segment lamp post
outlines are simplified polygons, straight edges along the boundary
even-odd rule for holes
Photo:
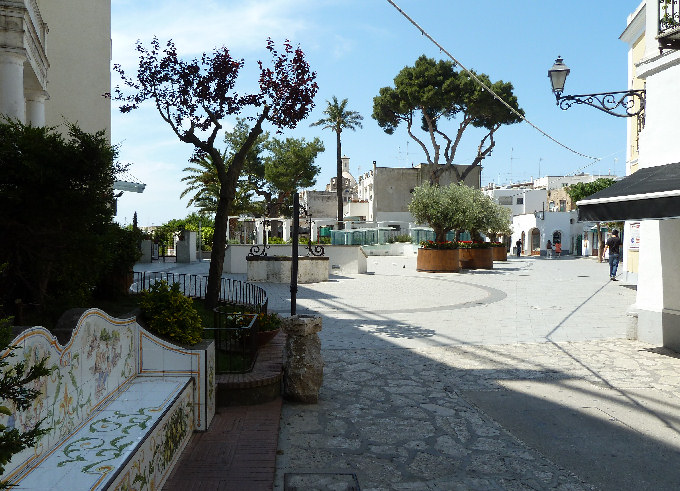
[[[572,95],[562,95],[567,77],[571,71],[564,63],[564,61],[559,55],[554,64],[547,72],[551,82],[553,92],[556,97],[556,104],[565,111],[575,104],[585,104],[617,117],[637,117],[639,130],[644,126],[645,96],[646,90],[633,90],[599,93]]]

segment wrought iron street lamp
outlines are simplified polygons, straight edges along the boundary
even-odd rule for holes
[[[571,70],[564,64],[564,60],[559,55],[554,64],[548,71],[553,91],[556,97],[556,103],[563,110],[569,109],[573,104],[586,104],[616,117],[637,117],[639,129],[644,126],[645,96],[645,90],[634,90],[562,96],[567,76]]]

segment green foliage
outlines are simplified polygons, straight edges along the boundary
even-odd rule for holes
[[[424,151],[429,164],[453,164],[458,145],[466,129],[470,127],[487,129],[481,140],[476,157],[461,174],[454,168],[458,180],[462,182],[470,171],[487,157],[495,145],[494,134],[502,125],[514,124],[521,120],[519,116],[495,99],[494,95],[484,89],[467,72],[457,72],[451,61],[437,61],[423,55],[416,60],[414,66],[403,68],[394,79],[394,87],[382,87],[374,100],[372,116],[387,134],[393,134],[400,124],[406,124],[408,133]],[[519,113],[524,114],[520,108],[511,83],[501,81],[493,82],[484,74],[475,75]],[[420,136],[412,125],[420,120],[420,129],[426,133]],[[450,131],[446,129],[446,121],[458,119]]]
[[[329,129],[336,133],[336,172],[337,210],[338,220],[342,220],[343,212],[343,189],[341,135],[342,131],[346,129],[354,131],[358,128],[362,128],[362,123],[363,117],[358,112],[347,109],[348,100],[345,98],[340,102],[336,96],[332,96],[332,101],[326,101],[327,105],[323,112],[325,117],[311,124],[310,126],[320,126],[324,129]]]
[[[412,242],[412,237],[408,234],[400,234],[389,238],[387,243],[408,243]]]
[[[458,241],[458,249],[486,249],[494,246],[491,242],[481,241]]]
[[[19,298],[25,303],[36,303],[53,318],[59,317],[64,307],[81,305],[87,301],[100,278],[109,267],[107,249],[107,231],[113,215],[113,186],[115,175],[125,168],[114,163],[118,151],[108,143],[104,133],[87,134],[74,125],[70,125],[66,138],[52,128],[34,127],[12,122],[0,124],[0,237],[5,238],[0,243],[0,262],[8,262],[7,280],[3,282],[3,300],[6,306]]]
[[[507,213],[480,190],[461,184],[453,183],[447,186],[431,185],[427,183],[414,189],[412,201],[409,205],[409,210],[417,222],[429,224],[435,232],[435,242],[445,242],[447,233],[452,230],[460,232],[467,230],[475,241],[481,241],[481,233],[487,233],[493,227],[503,227],[503,220],[508,218]]]
[[[428,241],[421,241],[420,245],[423,249],[427,249],[444,250],[458,249],[458,242],[454,241],[445,241],[439,242],[427,240]]]
[[[271,236],[267,238],[268,245],[269,244],[284,244],[285,242],[282,238],[274,236]]]
[[[578,201],[584,199],[593,194],[607,188],[613,184],[614,184],[615,180],[610,178],[599,178],[592,182],[582,183],[577,183],[567,187],[567,192],[574,204]]]
[[[164,281],[160,281],[153,284],[148,291],[141,294],[140,306],[142,310],[142,315],[149,330],[155,334],[166,338],[173,342],[185,345],[193,345],[201,341],[203,330],[201,319],[197,311],[194,307],[192,299],[184,296],[179,289],[179,284],[175,283],[171,285]]]
[[[452,230],[466,230],[467,219],[466,214],[472,207],[471,195],[468,191],[469,187],[453,183],[443,187],[427,183],[414,189],[409,209],[416,222],[429,224],[435,232],[435,242],[445,242],[447,233]]]
[[[277,330],[281,327],[282,319],[277,313],[253,312],[243,305],[237,304],[224,304],[218,307],[221,312],[237,314],[243,315],[243,317],[235,316],[232,319],[232,324],[230,327],[240,326],[244,327],[248,325],[252,319],[251,316],[255,315],[258,323],[258,329],[260,332]]]
[[[0,318],[0,353],[7,354],[0,359],[0,414],[11,416],[16,412],[28,409],[35,398],[39,395],[39,391],[31,387],[34,381],[41,377],[48,375],[50,371],[46,366],[47,359],[40,360],[35,364],[29,366],[25,360],[13,364],[9,362],[14,356],[15,346],[9,346],[11,339],[11,318]],[[12,456],[26,448],[34,446],[45,433],[50,430],[41,427],[43,420],[37,422],[33,428],[25,432],[20,432],[17,428],[0,424],[0,476],[4,471],[5,465],[9,462]],[[6,483],[0,482],[0,489],[5,489],[9,487]],[[2,264],[0,271],[6,266]]]

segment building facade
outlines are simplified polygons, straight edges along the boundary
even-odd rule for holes
[[[680,33],[677,27],[680,23],[680,1],[645,0],[628,19],[627,27],[621,38],[629,44],[630,85],[645,86],[646,96],[644,126],[637,131],[631,131],[628,140],[632,168],[642,169],[664,165],[670,171],[680,166],[680,141],[678,134],[677,117],[680,111]],[[676,247],[680,242],[680,218],[673,216],[663,219],[649,219],[633,222],[639,231],[639,266],[636,302],[633,307],[638,316],[638,339],[680,351],[680,256]]]
[[[87,132],[104,130],[110,139],[111,115],[111,101],[102,95],[111,92],[111,0],[71,0],[64,2],[49,0],[4,0],[0,5],[0,114],[15,120],[39,126],[48,125],[65,129],[64,122],[76,123]]]

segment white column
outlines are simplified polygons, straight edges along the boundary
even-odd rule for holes
[[[25,98],[26,102],[26,123],[38,127],[45,126],[45,101],[49,98],[47,92],[40,90],[39,91],[31,90],[26,92]]]
[[[26,59],[25,54],[13,52],[0,51],[0,114],[24,123],[25,119],[24,80],[23,81],[24,63]]]
[[[291,230],[291,219],[284,219],[283,222],[283,237],[284,242],[287,242],[291,237],[290,228]]]

